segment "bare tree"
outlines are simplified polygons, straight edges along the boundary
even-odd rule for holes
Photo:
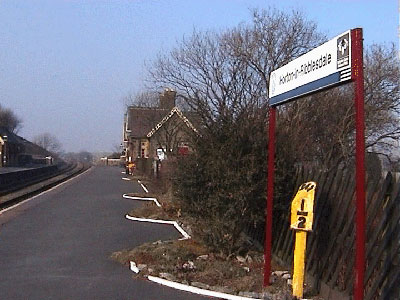
[[[59,154],[62,150],[62,148],[61,144],[57,138],[57,137],[49,133],[44,133],[38,135],[33,138],[33,143],[45,149],[46,150],[55,154]]]
[[[280,116],[280,126],[278,126],[278,135],[281,134],[282,145],[278,144],[279,152],[288,163],[315,162],[328,169],[352,161],[354,153],[354,117],[353,96],[351,86],[346,86],[294,103],[288,104],[279,108]],[[294,11],[291,16],[275,10],[265,11],[254,10],[252,26],[240,26],[230,32],[227,36],[232,53],[247,62],[265,85],[265,93],[258,95],[263,99],[267,99],[269,75],[273,70],[315,47],[324,41],[325,37],[317,33],[315,24],[306,20],[300,13]],[[399,111],[399,67],[394,46],[373,45],[365,50],[365,80],[367,140],[367,149],[388,156],[393,148],[394,141],[399,139],[400,128],[397,120]]]
[[[307,20],[301,12],[293,10],[291,14],[271,8],[267,10],[253,10],[252,15],[253,19],[251,24],[243,24],[225,33],[224,37],[229,53],[233,56],[245,62],[253,72],[252,76],[263,86],[263,93],[259,95],[265,101],[268,97],[269,75],[274,70],[314,48],[327,39],[317,31],[317,26],[314,22]]]
[[[294,11],[289,13],[271,10],[254,10],[252,22],[221,33],[195,31],[191,37],[183,39],[171,53],[160,55],[150,71],[150,77],[155,87],[172,86],[201,118],[200,135],[197,139],[196,150],[190,160],[186,160],[177,173],[178,194],[183,200],[187,210],[204,217],[209,222],[229,224],[229,232],[207,233],[208,237],[216,243],[226,243],[223,237],[238,233],[245,225],[246,220],[259,220],[262,216],[262,207],[264,200],[266,147],[267,143],[265,128],[268,112],[268,91],[269,73],[324,42],[326,38],[318,32],[316,24],[306,19],[301,13]],[[284,198],[293,190],[287,186],[296,164],[310,164],[327,169],[331,169],[351,163],[354,156],[354,105],[352,88],[350,84],[279,107],[278,111],[277,142],[277,181],[276,196]],[[366,136],[368,149],[389,155],[392,141],[398,140],[400,135],[398,120],[400,106],[399,83],[400,74],[395,48],[374,44],[365,51]],[[226,249],[233,252],[236,246],[233,238]]]
[[[12,132],[15,133],[20,129],[22,124],[22,120],[12,111],[10,109],[4,108],[0,105],[0,127],[3,127]]]
[[[282,136],[282,143],[278,145],[280,154],[284,156],[286,160],[299,163],[313,163],[328,169],[336,168],[340,165],[346,165],[353,162],[355,147],[354,101],[352,83],[286,105],[280,110],[278,130],[278,135]],[[378,153],[390,157],[392,149],[400,137],[400,126],[398,119],[400,104],[400,96],[399,87],[400,69],[397,60],[395,48],[381,45],[372,45],[366,49],[364,59],[365,73],[366,146],[368,151]]]
[[[184,39],[178,48],[174,49],[169,56],[160,56],[151,72],[151,76],[156,84],[171,86],[178,91],[179,95],[184,98],[194,111],[200,115],[206,125],[210,126],[215,119],[238,115],[242,109],[250,105],[250,103],[256,101],[254,95],[258,94],[257,89],[261,89],[258,85],[253,85],[245,64],[228,54],[226,50],[227,45],[224,42],[221,35],[216,33],[204,33],[194,32],[192,36],[188,39]]]
[[[400,110],[400,67],[395,46],[393,44],[389,47],[375,44],[370,47],[366,53],[365,58],[365,91],[367,134],[367,146],[370,150],[374,146],[378,151],[382,150],[383,153],[388,154],[388,148],[393,147],[393,143],[389,142],[394,140],[398,141],[400,137],[400,125],[398,121]]]
[[[126,107],[133,106],[137,107],[154,108],[158,107],[159,103],[159,94],[158,92],[148,91],[140,91],[142,92],[138,92],[135,94],[130,94],[125,97],[124,96],[123,102]]]
[[[177,195],[182,199],[183,208],[198,217],[210,226],[205,226],[204,238],[212,246],[218,246],[228,254],[240,250],[243,241],[239,237],[244,228],[262,221],[263,213],[266,166],[265,162],[267,143],[265,128],[267,121],[267,91],[269,72],[310,49],[324,40],[316,30],[316,26],[297,12],[285,13],[272,10],[267,12],[255,10],[251,24],[241,26],[221,33],[209,32],[201,33],[195,31],[191,37],[185,39],[170,53],[159,57],[150,73],[155,86],[171,86],[180,94],[201,118],[200,136],[196,138],[195,152],[181,164],[175,178]]]

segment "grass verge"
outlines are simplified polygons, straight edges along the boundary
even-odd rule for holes
[[[141,180],[149,189],[152,193],[132,193],[131,196],[142,197],[155,197],[162,205],[161,209],[152,202],[145,202],[139,207],[128,213],[133,217],[179,221],[193,238],[186,240],[160,241],[143,244],[133,249],[127,249],[115,252],[111,255],[112,259],[128,267],[132,260],[141,271],[133,277],[145,277],[149,275],[165,278],[165,279],[215,291],[262,298],[262,293],[281,297],[275,299],[290,299],[291,292],[285,277],[275,275],[272,277],[273,283],[263,290],[263,270],[264,264],[263,253],[251,250],[245,257],[237,256],[228,257],[222,254],[211,252],[192,232],[191,228],[195,229],[196,222],[181,215],[180,207],[173,201],[171,191],[161,191],[151,182]],[[286,269],[272,261],[272,271],[282,271]],[[313,299],[322,299],[315,296]]]

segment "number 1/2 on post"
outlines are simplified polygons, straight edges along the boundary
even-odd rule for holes
[[[294,259],[293,280],[293,296],[299,298],[303,298],[304,273],[306,245],[307,231],[312,231],[314,204],[314,200],[316,184],[315,182],[308,182],[301,185],[295,197],[292,202],[291,209],[291,223],[290,228],[296,230]]]

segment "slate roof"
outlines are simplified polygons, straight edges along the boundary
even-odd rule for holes
[[[130,130],[130,136],[136,138],[144,138],[153,127],[167,114],[168,114],[169,110],[156,108],[147,108],[133,107],[129,107],[128,114],[128,125],[127,130]]]

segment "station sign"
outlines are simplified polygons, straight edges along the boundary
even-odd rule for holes
[[[349,30],[339,35],[325,43],[272,72],[270,76],[269,89],[269,102],[272,107],[295,99],[351,80],[351,31]]]

